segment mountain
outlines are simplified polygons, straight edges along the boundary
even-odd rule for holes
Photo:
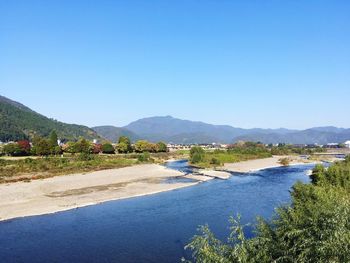
[[[141,139],[146,139],[154,142],[159,141],[187,144],[196,143],[232,143],[240,140],[249,141],[259,141],[265,143],[314,144],[312,143],[324,144],[332,142],[342,143],[350,139],[350,129],[339,128],[331,126],[310,128],[306,130],[272,129],[263,129],[257,128],[249,129],[245,129],[234,127],[227,125],[214,125],[196,121],[183,120],[168,116],[153,117],[145,118],[135,121],[124,127],[105,126],[101,126],[90,128],[80,125],[63,123],[46,117],[34,111],[21,103],[14,101],[0,95],[0,141],[5,141],[31,138],[35,135],[48,136],[52,130],[56,130],[59,138],[65,140],[75,140],[80,137],[84,137],[89,140],[102,137],[114,142],[116,142],[120,136],[127,136],[133,141]]]
[[[291,130],[282,128],[278,129],[262,129],[258,128],[248,129],[237,128],[227,125],[214,125],[201,122],[177,119],[170,116],[156,117],[145,118],[135,121],[124,127],[128,130],[136,134],[141,138],[147,139],[151,141],[162,141],[176,143],[232,143],[240,140],[251,141],[260,141],[264,143],[282,143],[305,144],[314,144],[312,143],[325,144],[331,142],[336,142],[341,143],[350,139],[350,129],[331,127],[317,127],[305,130]]]
[[[153,117],[141,119],[131,123],[123,128],[125,128],[133,132],[143,138],[153,141],[164,141],[178,143],[211,143],[214,141],[231,141],[233,137],[240,135],[245,134],[245,130],[240,128],[236,128],[226,125],[213,125],[201,122],[177,119],[170,116],[165,116],[163,117]]]
[[[48,136],[52,130],[56,131],[60,139],[65,140],[75,140],[81,137],[88,139],[100,138],[95,131],[85,126],[73,124],[68,124],[51,119],[48,118],[32,110],[26,106],[18,102],[14,101],[0,95],[0,141],[5,141],[25,139],[31,138],[35,135]]]
[[[350,139],[350,129],[337,128],[332,131],[327,131],[327,127],[320,127],[318,128],[313,128],[305,130],[293,132],[286,134],[271,133],[269,134],[254,133],[242,136],[235,137],[235,140],[254,141],[260,141],[266,143],[280,143],[280,142],[292,144],[311,144],[316,143],[322,145],[333,142],[338,143],[342,143]]]
[[[126,128],[122,128],[113,126],[99,126],[95,127],[92,127],[93,130],[97,132],[100,136],[112,142],[117,142],[120,136],[125,136],[129,137],[132,142],[136,142],[135,141],[140,139],[140,137],[131,131],[127,130]]]

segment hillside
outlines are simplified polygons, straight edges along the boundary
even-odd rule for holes
[[[218,141],[227,142],[232,141],[233,137],[245,134],[245,130],[240,128],[236,128],[226,125],[214,125],[196,121],[183,120],[171,117],[172,116],[166,116],[162,117],[153,117],[141,119],[131,123],[123,128],[125,128],[133,132],[143,138],[153,141],[160,141],[160,140],[177,143],[210,143],[214,141]]]
[[[60,139],[67,140],[75,140],[81,137],[88,139],[93,139],[99,137],[95,131],[85,126],[73,124],[68,124],[50,119],[34,111],[18,102],[14,101],[0,95],[0,141],[5,141],[25,139],[31,138],[35,135],[48,136],[52,130],[56,131]]]
[[[146,139],[155,142],[160,141],[185,144],[198,143],[232,143],[240,140],[249,141],[258,141],[266,143],[320,144],[324,144],[332,142],[342,143],[347,140],[350,140],[350,129],[339,128],[330,126],[324,127],[317,127],[305,130],[273,129],[262,129],[258,128],[250,129],[246,129],[238,128],[227,125],[214,125],[201,122],[177,119],[170,116],[145,118],[135,121],[124,127],[104,126],[93,127],[92,129],[85,126],[73,124],[68,124],[51,119],[37,113],[21,103],[14,101],[0,95],[0,141],[4,141],[17,140],[31,138],[35,135],[47,136],[53,130],[55,129],[60,139],[71,140],[75,140],[80,137],[84,137],[91,140],[100,136],[114,142],[116,142],[120,136],[127,136],[133,141],[141,139]]]
[[[134,142],[139,139],[140,139],[140,137],[134,133],[124,128],[117,127],[113,126],[98,126],[96,127],[92,127],[92,129],[96,132],[102,137],[112,142],[117,142],[120,136],[125,136],[129,137],[132,142]]]
[[[273,129],[262,129],[258,128],[250,129],[246,129],[238,128],[227,125],[213,125],[201,122],[177,119],[170,116],[154,117],[141,119],[131,123],[124,128],[138,135],[139,137],[153,141],[161,141],[176,143],[232,143],[240,140],[251,141],[260,141],[264,143],[282,143],[305,144],[311,144],[315,143],[322,144],[333,142],[343,143],[345,141],[350,139],[350,129],[346,129],[333,127],[317,127],[305,130]]]

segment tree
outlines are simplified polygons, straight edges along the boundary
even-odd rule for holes
[[[109,143],[105,143],[103,144],[102,145],[102,152],[106,154],[114,154],[115,152],[115,150],[113,146]]]
[[[128,153],[132,151],[131,143],[129,138],[125,136],[121,136],[118,141],[117,149],[119,153]]]
[[[135,143],[135,151],[139,153],[146,152],[153,152],[154,150],[153,146],[151,145],[153,144],[145,140],[140,140]]]
[[[67,143],[63,145],[62,150],[65,152],[73,154],[77,153],[76,144],[75,142],[67,142]]]
[[[52,148],[56,148],[54,147],[58,146],[58,137],[56,132],[55,131],[54,129],[53,131],[51,131],[49,138],[50,145]]]
[[[190,151],[190,162],[194,164],[198,163],[203,161],[205,156],[205,152],[201,147],[197,146],[193,147],[192,147]]]
[[[46,156],[51,154],[51,148],[49,140],[46,139],[41,137],[35,137],[33,141],[33,146],[32,150],[33,154],[37,155]]]
[[[92,152],[92,146],[85,138],[81,138],[80,140],[75,143],[75,149],[76,153],[87,153],[87,154]]]
[[[100,154],[98,153],[102,152],[102,145],[100,144],[93,144],[92,149],[92,153],[95,154]]]
[[[18,144],[16,143],[10,143],[6,144],[3,148],[4,153],[11,156],[20,156],[22,152],[22,150]]]
[[[157,152],[167,152],[167,145],[163,142],[158,142],[157,145]]]

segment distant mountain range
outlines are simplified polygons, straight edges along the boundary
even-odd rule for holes
[[[80,136],[89,139],[99,138],[99,135],[93,130],[88,127],[80,125],[63,123],[46,117],[34,111],[20,103],[9,99],[0,95],[0,141],[6,141],[26,139],[32,138],[36,135],[44,136],[48,136],[52,130],[56,131],[60,139],[73,140],[77,140]]]
[[[342,143],[350,139],[350,129],[339,128],[330,126],[328,127],[318,127],[305,130],[275,129],[262,129],[258,128],[250,129],[245,129],[234,127],[227,125],[214,125],[196,121],[182,120],[169,116],[145,118],[135,121],[124,127],[105,126],[101,126],[90,128],[85,126],[73,124],[68,124],[48,118],[34,111],[22,104],[2,96],[0,96],[0,141],[16,140],[33,137],[35,134],[43,136],[47,136],[52,130],[56,130],[60,139],[75,140],[82,136],[90,140],[102,137],[115,143],[121,135],[127,136],[133,141],[141,139],[146,139],[152,141],[162,141],[174,143],[188,144],[193,143],[232,143],[240,140],[249,141],[259,141],[265,143],[314,144],[312,143],[324,144],[332,142]]]
[[[249,141],[259,141],[265,143],[281,143],[304,144],[314,144],[312,143],[324,144],[332,142],[342,143],[350,138],[350,129],[339,128],[330,126],[328,127],[318,127],[305,130],[293,130],[281,128],[279,129],[262,129],[258,128],[250,129],[246,129],[238,128],[226,125],[214,125],[201,122],[177,119],[170,116],[153,117],[137,120],[122,128],[124,132],[129,131],[138,137],[152,141],[161,141],[184,144],[193,143],[232,143],[240,140]],[[111,133],[107,134],[103,128],[97,127],[93,129],[98,132],[101,136],[110,139],[114,138]]]

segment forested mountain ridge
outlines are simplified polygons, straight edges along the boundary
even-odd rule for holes
[[[52,130],[55,130],[61,140],[77,140],[80,136],[89,139],[99,138],[96,132],[85,126],[60,122],[46,117],[17,102],[11,100],[0,95],[0,141],[6,141],[26,139],[32,138],[36,135],[43,136],[48,136]]]

